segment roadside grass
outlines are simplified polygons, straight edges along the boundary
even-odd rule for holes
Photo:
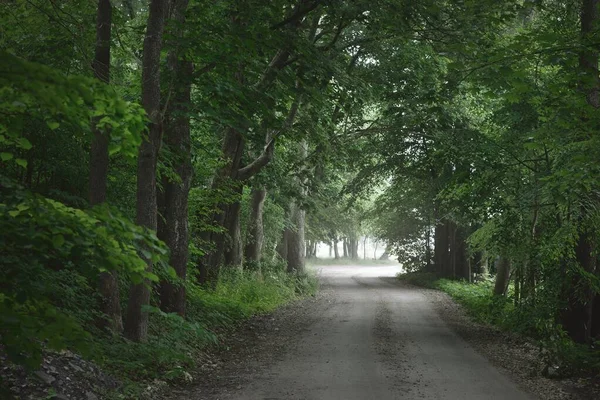
[[[334,258],[307,258],[306,261],[308,265],[318,266],[331,265],[398,265],[398,262],[395,260],[364,259],[353,259],[344,257],[336,259]]]
[[[148,307],[150,318],[147,342],[141,343],[133,343],[120,336],[96,336],[93,359],[101,365],[105,371],[123,382],[123,386],[107,396],[114,399],[136,399],[153,395],[147,391],[148,382],[161,382],[172,383],[192,380],[196,367],[210,347],[219,346],[228,333],[243,321],[254,315],[270,312],[281,306],[306,296],[314,295],[319,287],[317,277],[312,273],[293,275],[286,273],[281,265],[276,264],[272,265],[262,265],[261,271],[224,271],[215,289],[211,290],[190,282],[186,284],[187,294],[187,314],[185,319],[176,314],[167,314],[154,307]]]
[[[398,273],[397,278],[402,281],[418,286],[439,290],[448,294],[459,304],[463,306],[468,315],[477,322],[496,326],[500,328],[533,339],[539,347],[541,356],[546,365],[545,374],[550,369],[554,371],[555,377],[574,375],[595,375],[600,374],[600,351],[597,346],[587,346],[574,343],[556,321],[554,310],[554,305],[541,299],[535,304],[521,304],[515,307],[513,287],[509,287],[507,296],[494,296],[493,291],[494,283],[492,279],[487,279],[474,283],[437,278],[435,274],[422,272]]]

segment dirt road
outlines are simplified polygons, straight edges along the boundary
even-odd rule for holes
[[[247,361],[245,377],[229,375],[229,389],[203,396],[199,394],[194,398],[279,400],[288,399],[322,400],[415,399],[508,399],[513,400],[532,399],[449,328],[434,309],[430,301],[420,290],[400,285],[393,278],[398,270],[398,266],[328,266],[319,268],[324,288],[331,294],[326,307],[316,304],[307,313],[310,317],[305,324],[297,321],[296,332],[287,332],[286,341],[276,352],[260,362]]]

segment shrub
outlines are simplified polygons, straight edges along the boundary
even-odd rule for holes
[[[145,262],[137,255],[141,252],[158,263],[167,252],[155,236],[121,217],[115,210],[105,206],[85,211],[67,206],[59,202],[25,191],[5,180],[0,179],[0,342],[12,361],[32,367],[38,365],[41,360],[42,343],[52,349],[72,347],[85,352],[89,347],[90,336],[85,327],[97,317],[95,303],[95,287],[99,271],[116,270],[134,282],[140,282],[145,278],[156,280],[156,276],[145,271]]]

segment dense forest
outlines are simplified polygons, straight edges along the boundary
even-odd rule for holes
[[[205,347],[218,341],[221,333],[250,315],[267,311],[317,290],[316,278],[306,268],[306,259],[315,256],[317,243],[329,244],[335,258],[359,258],[360,238],[371,237],[419,280],[450,286],[454,280],[485,295],[478,305],[491,321],[538,339],[554,364],[600,371],[600,355],[595,344],[600,337],[600,269],[598,265],[600,185],[600,14],[598,0],[368,0],[218,0],[7,0],[0,2],[0,348],[4,360],[36,370],[46,352],[71,349],[131,382],[129,395],[136,397],[136,383],[162,375],[174,381],[186,376]]]

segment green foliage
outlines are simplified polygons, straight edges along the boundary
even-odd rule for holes
[[[12,360],[32,366],[39,364],[43,342],[52,349],[61,349],[71,345],[85,351],[85,342],[90,339],[84,328],[95,316],[90,305],[89,295],[95,292],[89,288],[94,286],[100,271],[117,271],[134,282],[140,282],[144,279],[156,280],[157,276],[146,271],[146,264],[137,254],[141,253],[160,264],[167,251],[154,235],[124,219],[115,210],[105,206],[85,211],[65,206],[61,203],[23,190],[4,179],[0,182],[0,246],[3,250],[0,256],[0,270],[1,319],[0,338]]]
[[[165,313],[154,307],[148,307],[150,323],[147,342],[141,343],[133,343],[119,336],[100,336],[95,339],[93,357],[109,371],[125,381],[124,392],[127,398],[136,398],[142,389],[142,382],[158,378],[167,381],[180,381],[189,378],[202,354],[210,346],[219,346],[227,334],[242,321],[256,314],[265,313],[300,297],[313,295],[317,288],[317,278],[309,274],[293,276],[286,273],[282,264],[262,264],[260,270],[263,272],[230,270],[222,274],[214,290],[201,287],[189,280],[185,283],[187,292],[187,312],[186,319],[171,313]]]
[[[67,125],[70,130],[88,132],[93,120],[96,128],[111,132],[110,154],[121,152],[131,157],[137,154],[137,148],[141,142],[141,134],[145,124],[144,110],[138,104],[124,101],[108,86],[96,80],[80,76],[66,76],[51,68],[26,61],[6,52],[1,52],[0,57],[0,88],[0,113],[5,116],[0,122],[0,145],[7,150],[2,153],[2,161],[7,162],[13,160],[22,167],[26,167],[26,160],[15,157],[9,149],[27,151],[33,146],[23,133],[25,121],[32,118],[45,122],[49,131],[56,131],[62,124]]]
[[[556,307],[553,303],[548,303],[551,299],[539,302],[534,306],[530,304],[516,307],[514,301],[514,291],[510,289],[508,297],[493,295],[493,280],[486,280],[475,284],[462,281],[455,281],[444,279],[438,279],[433,273],[415,272],[398,275],[398,279],[414,285],[441,290],[448,294],[461,305],[474,320],[485,324],[494,325],[506,330],[530,337],[539,344],[543,360],[547,366],[558,367],[560,375],[567,375],[582,371],[587,372],[600,371],[600,353],[597,349],[575,343],[556,322],[552,316]]]

